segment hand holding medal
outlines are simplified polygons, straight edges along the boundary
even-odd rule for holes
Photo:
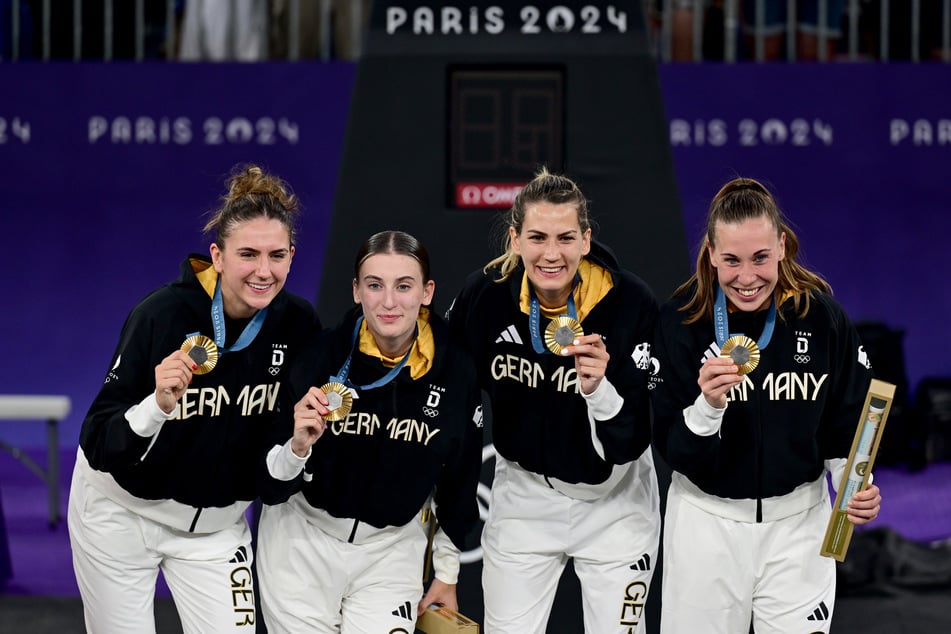
[[[753,371],[759,364],[762,352],[769,344],[774,330],[776,318],[776,304],[771,300],[766,311],[765,324],[758,340],[754,340],[746,335],[729,333],[727,301],[721,287],[717,287],[713,310],[716,340],[720,347],[720,357],[706,359],[700,371],[698,383],[707,402],[714,407],[721,409],[726,406],[726,395],[734,386],[743,382],[746,375]]]
[[[573,356],[575,368],[581,392],[586,395],[593,393],[605,377],[607,365],[610,357],[601,334],[581,334],[575,338],[566,346],[561,348],[558,354],[562,356]]]
[[[294,431],[291,441],[291,449],[298,457],[305,457],[313,444],[318,440],[326,428],[332,412],[328,406],[328,394],[324,392],[322,388],[311,387],[298,402],[294,408]]]
[[[166,357],[154,369],[155,385],[155,396],[157,404],[164,413],[170,414],[175,408],[179,400],[190,384],[197,365],[194,360],[181,350],[176,350]]]
[[[729,333],[727,302],[722,288],[717,287],[714,304],[714,326],[716,338],[721,350],[721,356],[730,358],[737,366],[739,375],[748,374],[756,368],[760,360],[761,350],[765,350],[771,340],[775,325],[777,308],[774,301],[770,300],[763,329],[758,341],[741,334]]]

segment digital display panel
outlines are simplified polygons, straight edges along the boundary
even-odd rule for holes
[[[470,68],[456,67],[449,71],[449,103],[448,194],[450,206],[458,208],[508,208],[518,191],[542,164],[557,172],[562,168],[564,153],[564,74],[561,68]]]

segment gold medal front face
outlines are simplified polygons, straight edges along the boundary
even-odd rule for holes
[[[327,394],[329,414],[325,417],[329,421],[338,421],[344,419],[349,413],[352,407],[353,398],[349,388],[338,382],[330,382],[321,386],[320,390]]]
[[[193,335],[185,340],[180,349],[187,354],[194,362],[198,366],[192,372],[200,375],[210,372],[216,365],[219,355],[218,349],[213,340],[206,336],[202,335]]]
[[[584,335],[584,333],[578,321],[566,315],[562,315],[550,321],[546,329],[544,336],[545,345],[551,352],[557,355],[561,355],[562,350],[566,347],[572,344],[574,340]]]
[[[755,341],[748,337],[743,335],[736,335],[726,340],[721,350],[720,356],[731,358],[738,368],[738,374],[743,375],[750,373],[757,367],[760,359],[760,350]]]

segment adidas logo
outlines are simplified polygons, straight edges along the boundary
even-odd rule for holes
[[[820,602],[820,603],[810,616],[807,617],[807,620],[814,621],[823,621],[829,619],[829,611],[827,607],[824,602]]]
[[[717,358],[720,354],[720,346],[714,340],[708,347],[705,351],[703,357],[700,361],[701,365],[706,359],[713,358]]]
[[[521,345],[523,342],[516,329],[514,324],[509,326],[504,330],[501,333],[494,343],[507,342]]]
[[[651,570],[651,566],[650,561],[651,559],[649,554],[645,553],[639,560],[630,566],[630,570],[635,570],[646,571]]]
[[[248,555],[247,550],[245,546],[241,546],[236,552],[233,558],[228,563],[246,563],[248,560]]]
[[[392,611],[392,614],[411,621],[415,618],[415,609],[409,601],[402,604],[396,609]]]

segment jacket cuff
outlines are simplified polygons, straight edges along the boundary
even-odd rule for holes
[[[710,436],[719,433],[726,407],[720,409],[714,407],[708,403],[702,393],[701,393],[692,405],[684,409],[683,413],[686,426],[693,433],[700,436]]]
[[[847,461],[845,458],[836,458],[832,459],[824,460],[824,465],[827,470],[830,473],[832,486],[836,493],[838,492],[841,481],[844,474]]]
[[[460,567],[460,551],[440,527],[434,535],[432,557],[435,577],[444,583],[451,585],[457,584]]]
[[[294,479],[300,474],[311,454],[311,448],[308,448],[308,452],[304,457],[300,457],[295,454],[291,448],[291,439],[289,439],[282,445],[275,444],[268,452],[266,459],[269,474],[272,478],[282,481],[289,481]]]
[[[830,472],[832,486],[836,493],[838,493],[840,484],[844,475],[848,460],[844,458],[829,459],[824,461],[824,466]],[[874,478],[874,474],[870,472],[868,482],[869,485],[873,484]]]
[[[619,413],[623,405],[624,400],[610,381],[605,377],[601,381],[596,389],[590,394],[580,393],[587,404],[589,414],[594,420],[603,421],[612,419]]]
[[[151,437],[158,433],[165,421],[172,419],[178,410],[177,406],[170,414],[162,411],[158,404],[154,393],[150,393],[139,403],[129,408],[125,413],[125,417],[132,431],[139,436],[145,438]]]

